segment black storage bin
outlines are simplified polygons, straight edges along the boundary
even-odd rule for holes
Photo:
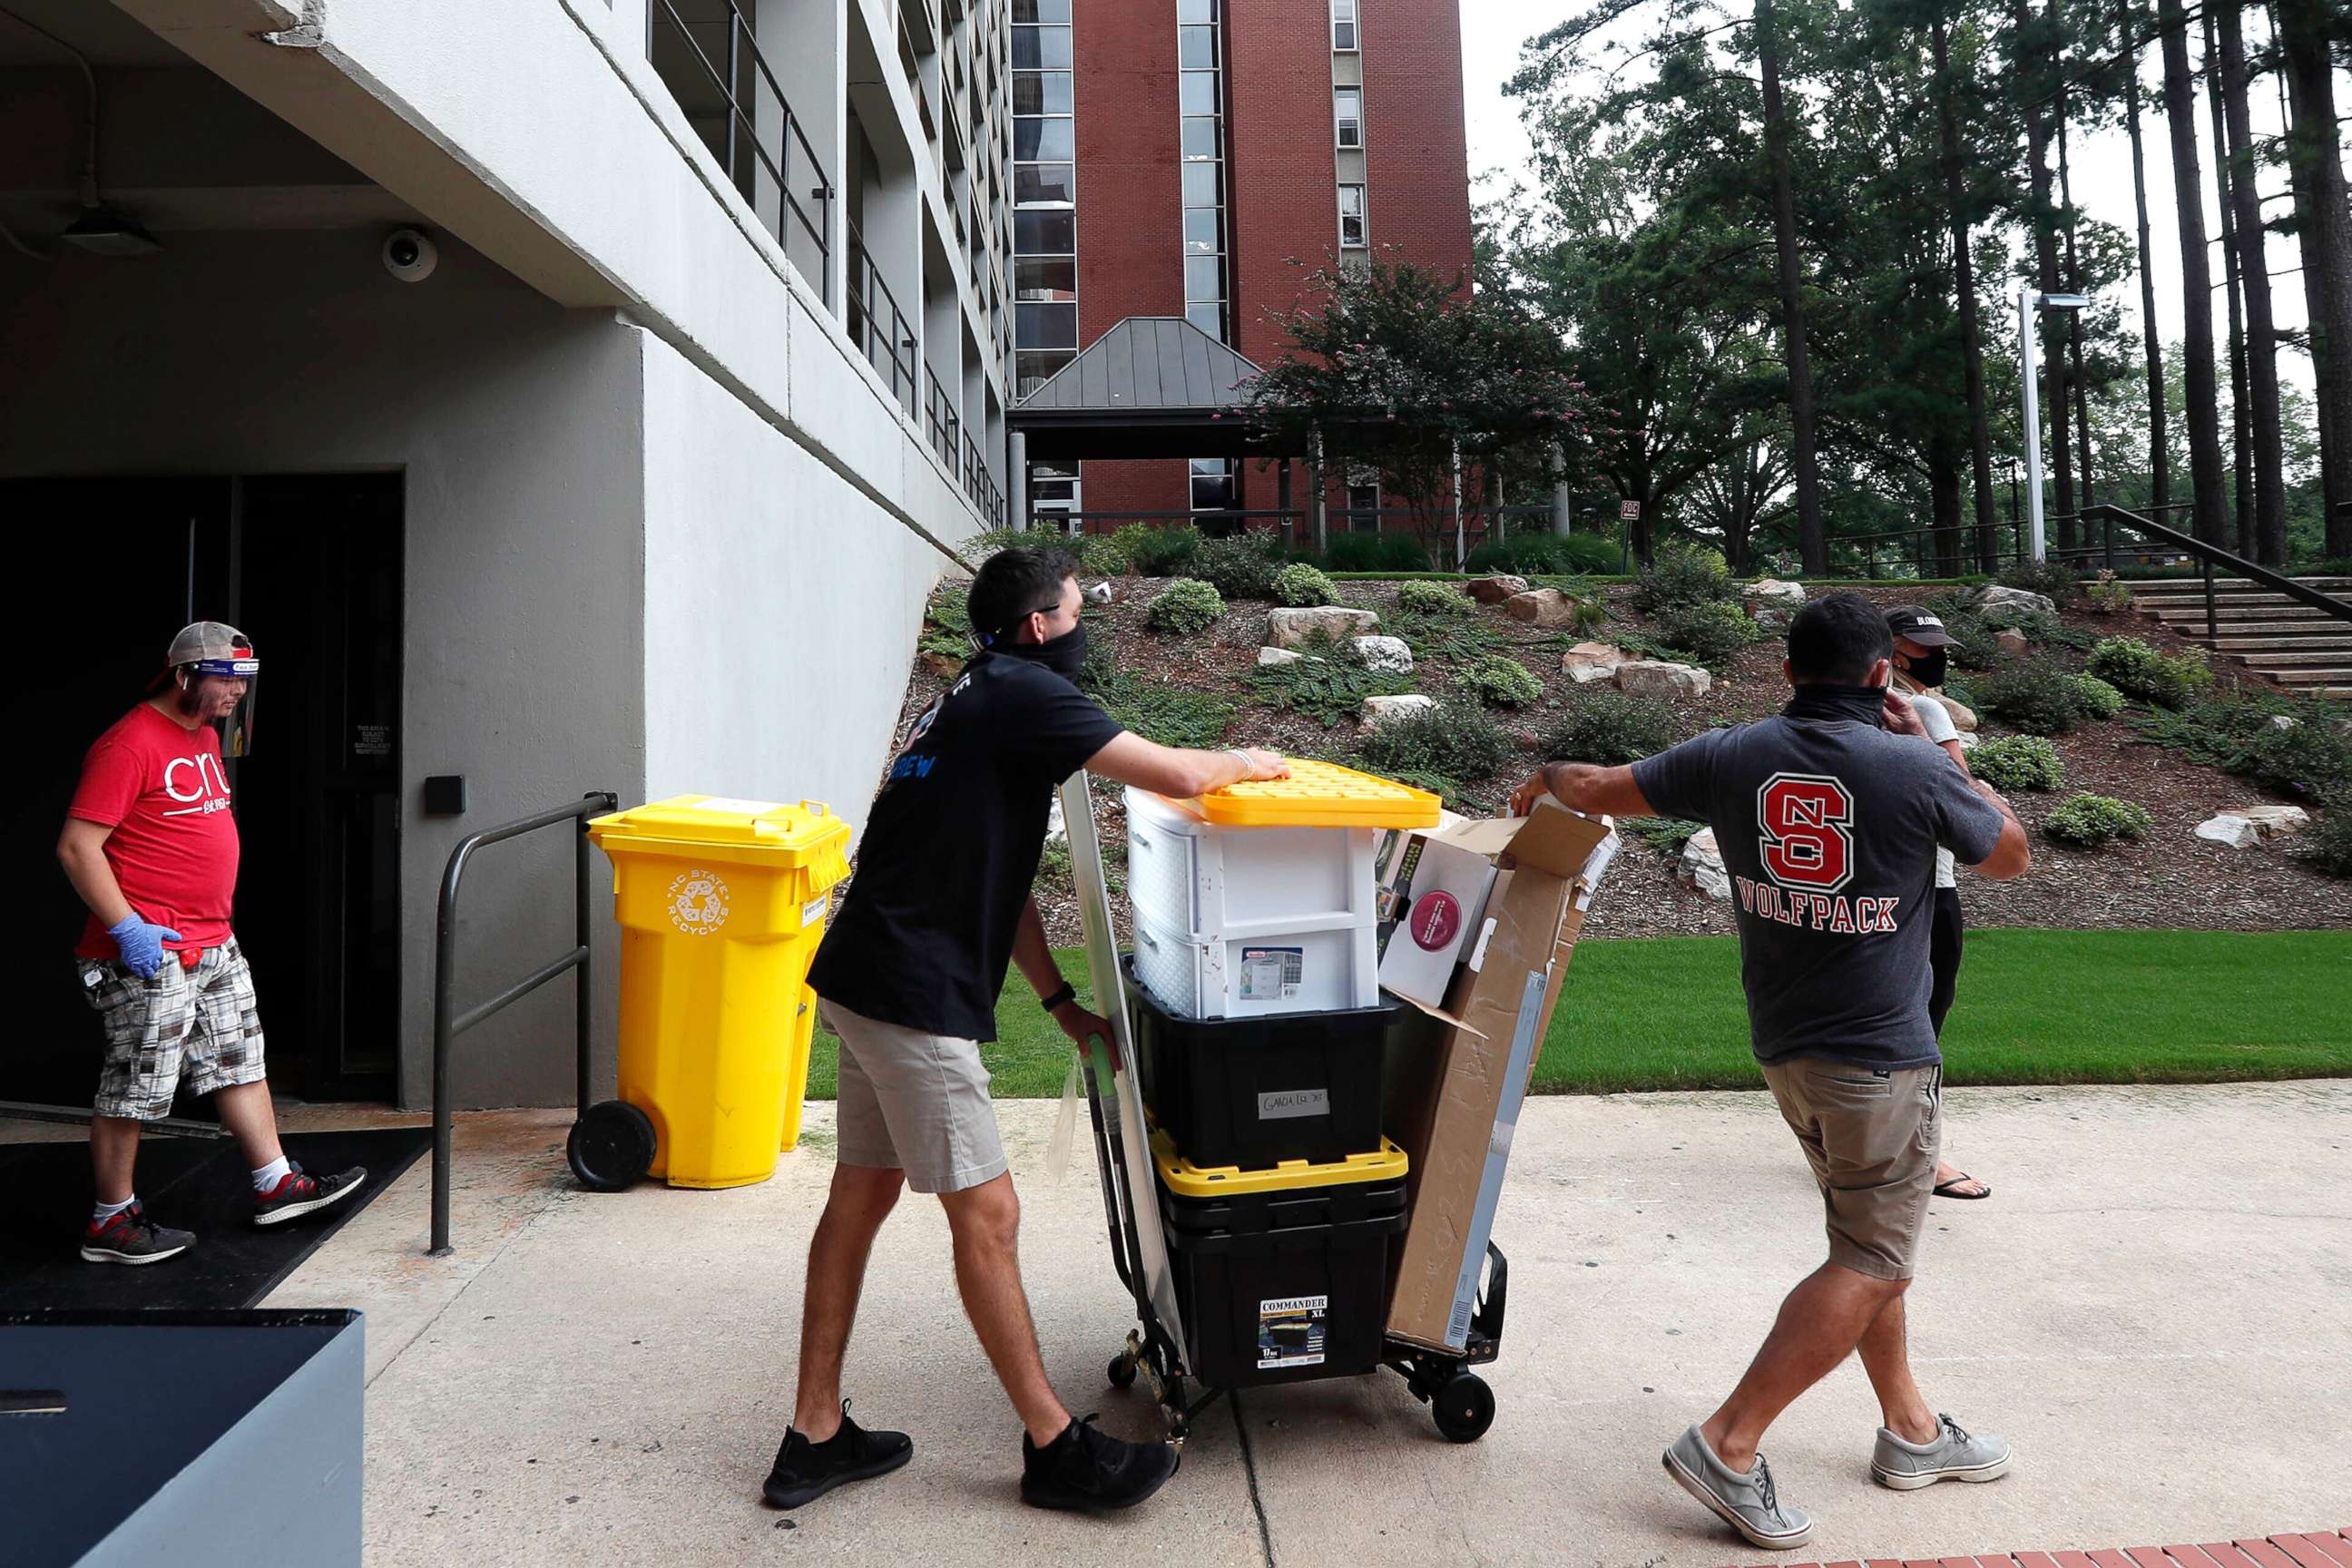
[[[1390,1247],[1406,1226],[1405,1157],[1391,1144],[1352,1161],[1372,1179],[1263,1188],[1261,1184],[1328,1180],[1329,1165],[1239,1179],[1239,1190],[1213,1190],[1232,1179],[1174,1160],[1164,1131],[1155,1141],[1160,1207],[1192,1375],[1212,1387],[1245,1387],[1362,1373],[1380,1367],[1388,1302]]]
[[[1402,1019],[1405,1005],[1390,999],[1377,1007],[1231,1019],[1185,1019],[1162,1009],[1129,973],[1129,1001],[1144,1098],[1158,1126],[1173,1136],[1177,1150],[1196,1166],[1264,1169],[1289,1161],[1331,1163],[1379,1146],[1383,1131],[1383,1067],[1386,1036]]]

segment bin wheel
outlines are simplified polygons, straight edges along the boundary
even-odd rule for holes
[[[1442,1435],[1453,1443],[1476,1442],[1492,1426],[1497,1405],[1490,1386],[1475,1374],[1462,1372],[1448,1380],[1432,1400],[1432,1414]]]
[[[644,1110],[630,1102],[616,1100],[597,1103],[574,1123],[566,1142],[569,1166],[582,1184],[593,1192],[613,1193],[625,1190],[646,1176],[656,1152],[656,1127]]]
[[[1139,1371],[1137,1363],[1131,1356],[1122,1353],[1113,1358],[1108,1364],[1107,1375],[1113,1388],[1127,1389],[1135,1383]]]

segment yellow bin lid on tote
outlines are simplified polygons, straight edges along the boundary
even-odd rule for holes
[[[1187,1198],[1211,1198],[1228,1194],[1257,1194],[1402,1179],[1409,1172],[1409,1157],[1396,1143],[1383,1137],[1379,1150],[1325,1163],[1288,1160],[1270,1168],[1199,1167],[1179,1154],[1171,1135],[1162,1131],[1153,1132],[1150,1144],[1161,1181],[1171,1192]]]
[[[1437,795],[1317,760],[1292,760],[1288,779],[1242,783],[1200,797],[1171,803],[1194,817],[1218,826],[1243,827],[1322,826],[1379,828],[1420,828],[1439,824],[1442,803]]]
[[[848,826],[821,803],[785,804],[689,794],[593,819],[587,827],[592,839],[609,854],[633,852],[663,855],[690,854],[698,858],[804,871],[810,895],[832,887],[847,877]]]

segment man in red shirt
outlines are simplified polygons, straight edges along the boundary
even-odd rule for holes
[[[278,1142],[251,975],[230,926],[240,847],[215,727],[235,716],[259,668],[250,639],[220,622],[198,622],[180,631],[147,698],[101,735],[88,754],[58,851],[61,865],[91,914],[77,952],[83,992],[103,1018],[106,1047],[91,1131],[97,1199],[80,1251],[88,1262],[148,1264],[179,1255],[194,1243],[191,1233],[153,1225],[134,1195],[132,1180],[142,1122],[165,1117],[184,1076],[194,1094],[214,1094],[220,1121],[237,1140],[252,1173],[257,1226],[272,1226],[333,1206],[360,1190],[364,1169],[314,1178],[286,1159]]]

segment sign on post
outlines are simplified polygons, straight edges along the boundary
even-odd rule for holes
[[[1627,522],[1639,521],[1642,511],[1642,505],[1639,500],[1630,499],[1621,501],[1619,515],[1621,520]]]

